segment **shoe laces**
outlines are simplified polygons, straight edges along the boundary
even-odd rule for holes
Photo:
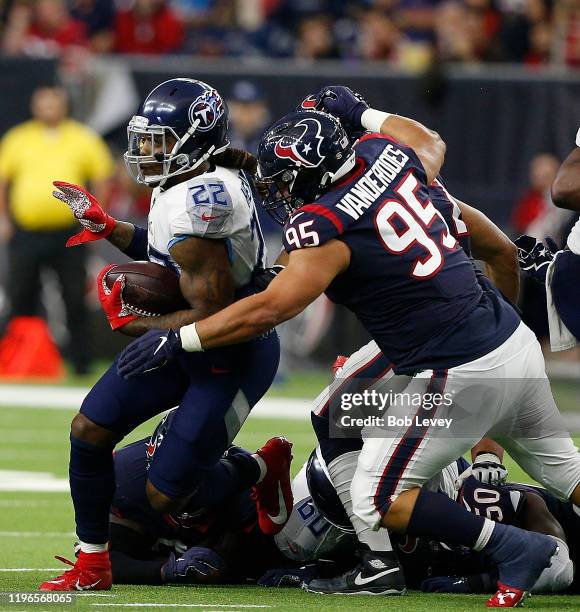
[[[55,558],[63,563],[72,567],[72,569],[66,571],[61,575],[63,576],[65,575],[70,576],[74,576],[78,573],[80,574],[81,569],[76,564],[69,560],[61,556],[55,555]]]

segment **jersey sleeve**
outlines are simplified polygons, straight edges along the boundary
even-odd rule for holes
[[[7,180],[12,179],[15,172],[15,164],[18,157],[16,143],[16,133],[11,129],[0,142],[0,178]]]
[[[184,204],[177,209],[181,211],[170,220],[170,239],[168,245],[168,249],[179,241],[190,236],[214,239],[226,238],[232,232],[234,207],[232,194],[225,182],[218,178],[201,176],[188,181]]]
[[[308,204],[297,210],[289,219],[284,229],[283,241],[285,250],[289,253],[298,249],[320,246],[327,242],[340,236],[344,230],[343,222],[338,215],[328,207],[318,204]]]
[[[577,134],[576,133],[576,138],[575,142],[577,147],[580,147],[580,129],[579,127]]]

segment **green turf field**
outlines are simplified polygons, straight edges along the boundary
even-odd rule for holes
[[[206,610],[211,611],[274,610],[278,611],[310,609],[323,611],[346,610],[464,610],[483,609],[485,597],[409,594],[402,598],[343,597],[310,595],[296,589],[267,589],[259,587],[135,587],[119,586],[104,594],[83,594],[77,598],[76,608],[99,610],[120,610],[132,607]],[[65,492],[0,491],[0,592],[33,591],[45,579],[53,577],[66,568],[52,557],[56,554],[73,558],[74,526],[69,494]],[[21,480],[32,477],[43,483],[67,478],[68,428],[73,411],[69,410],[12,407],[0,405],[0,430],[4,439],[0,451],[0,470],[29,473],[15,476]],[[294,442],[294,473],[298,470],[314,445],[314,436],[307,421],[250,418],[237,441],[248,448],[256,448],[272,435],[283,434]],[[326,380],[325,375],[310,374],[290,381],[275,391],[275,395],[314,396]],[[535,596],[528,601],[527,608],[539,610],[580,610],[580,597],[560,596]],[[65,605],[20,606],[0,604],[1,610],[67,610]],[[156,418],[132,434],[128,441],[147,435],[152,431]],[[510,477],[515,480],[526,480],[525,475],[510,462]]]

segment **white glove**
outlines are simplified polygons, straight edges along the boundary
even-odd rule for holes
[[[472,465],[459,475],[455,482],[456,491],[460,489],[466,479],[473,476],[481,482],[494,485],[503,484],[506,480],[508,475],[508,471],[496,454],[492,453],[479,453]]]

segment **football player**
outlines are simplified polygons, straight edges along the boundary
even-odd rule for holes
[[[516,240],[519,250],[520,264],[523,270],[544,285],[546,289],[551,349],[556,352],[576,347],[580,342],[580,284],[574,280],[580,278],[580,219],[572,229],[566,241],[566,248],[562,250],[547,236],[545,245],[539,240],[530,236],[522,236]],[[557,207],[580,212],[580,128],[576,137],[576,147],[563,162],[552,186],[552,200]]]
[[[235,469],[227,469],[219,460],[236,435],[254,405],[268,389],[277,370],[280,346],[275,331],[237,345],[199,355],[184,354],[165,368],[153,370],[137,379],[127,380],[117,373],[117,359],[90,391],[71,425],[69,479],[81,552],[71,570],[42,584],[40,590],[99,590],[111,587],[111,569],[108,551],[110,506],[116,488],[112,450],[126,434],[151,417],[178,404],[174,425],[151,464],[145,485],[148,502],[157,512],[177,512],[187,504],[217,504],[243,483],[257,486],[259,526],[268,534],[280,531],[291,507],[291,492],[287,467],[291,459],[290,443],[281,437],[272,440],[255,454],[235,457]],[[68,246],[105,238],[133,259],[147,259],[178,271],[181,290],[191,308],[160,317],[141,317],[126,311],[122,296],[122,274],[109,291],[99,278],[101,300],[112,328],[136,335],[153,328],[175,328],[210,315],[245,295],[253,293],[253,277],[264,269],[265,248],[255,208],[256,192],[253,178],[247,170],[253,160],[246,154],[228,155],[228,114],[225,101],[213,87],[198,80],[179,78],[164,82],[152,90],[128,125],[127,167],[135,180],[152,188],[151,203],[147,230],[108,216],[92,196],[77,186],[57,182],[55,196],[67,204],[84,229],[69,241]]]
[[[498,591],[487,603],[494,608],[519,605],[559,548],[553,539],[473,515],[449,499],[423,487],[436,473],[470,448],[499,422],[509,420],[518,427],[529,424],[528,437],[506,435],[503,445],[532,476],[561,496],[580,503],[580,456],[568,434],[546,435],[538,429],[550,426],[560,417],[547,382],[540,347],[532,332],[521,321],[515,310],[494,292],[482,288],[469,259],[429,199],[428,188],[441,169],[446,148],[439,136],[412,120],[371,109],[347,88],[335,87],[321,91],[326,109],[353,125],[361,126],[371,132],[352,145],[340,122],[317,110],[294,112],[275,123],[263,137],[258,153],[260,176],[272,185],[266,208],[287,211],[283,242],[289,254],[288,264],[263,293],[245,298],[208,318],[175,331],[151,332],[127,347],[118,362],[120,374],[131,378],[185,352],[196,352],[245,341],[294,316],[322,293],[356,313],[380,348],[392,360],[395,373],[412,377],[403,397],[388,407],[395,427],[366,436],[350,488],[355,514],[371,529],[383,528],[483,551],[499,569]],[[435,409],[440,423],[460,421],[461,432],[434,431],[424,399],[449,394],[454,400]],[[361,565],[355,579],[360,584],[372,578]],[[418,405],[404,399],[422,396]],[[558,454],[558,468],[553,467],[553,455]]]

